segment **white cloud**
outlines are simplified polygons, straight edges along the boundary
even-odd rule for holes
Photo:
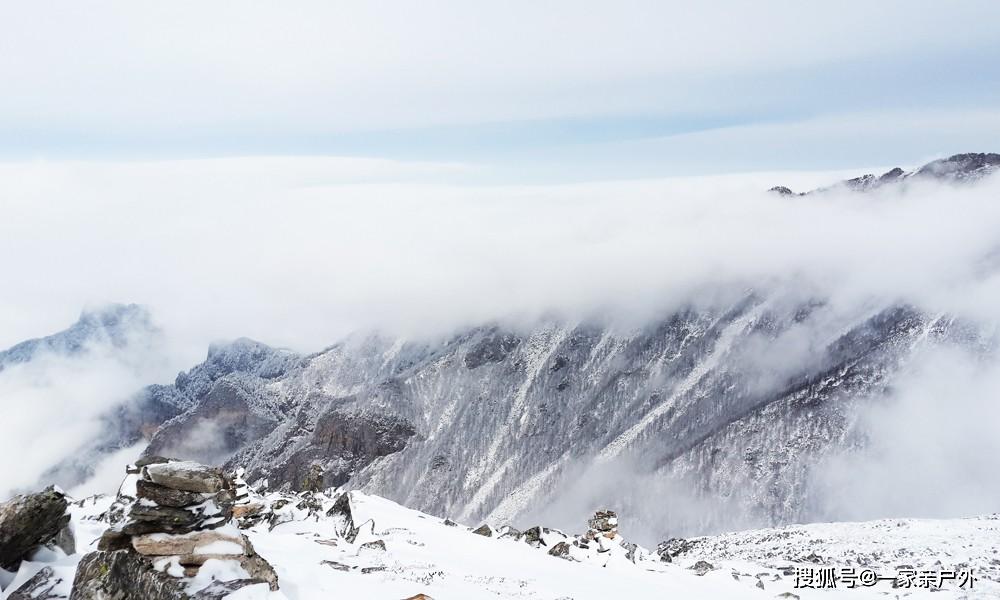
[[[780,182],[803,189],[836,179],[833,174],[772,174],[548,186],[484,186],[420,183],[421,171],[404,165],[392,183],[391,166],[379,175],[384,182],[341,183],[345,172],[336,159],[235,159],[152,163],[10,163],[0,167],[0,255],[13,291],[2,298],[2,346],[55,329],[88,302],[123,301],[147,304],[184,349],[181,367],[200,359],[209,340],[244,335],[305,350],[319,348],[351,330],[374,326],[404,331],[426,331],[553,307],[581,311],[608,304],[639,315],[689,297],[690,291],[711,282],[730,281],[755,285],[778,278],[798,277],[840,298],[900,297],[943,308],[989,314],[993,280],[972,277],[979,260],[994,248],[1000,224],[1000,208],[995,201],[996,180],[971,190],[919,185],[900,198],[891,194],[780,198],[760,191]]]

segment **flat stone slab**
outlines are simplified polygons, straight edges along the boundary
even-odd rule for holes
[[[226,487],[226,481],[221,469],[210,467],[192,462],[173,462],[149,465],[145,467],[143,473],[149,481],[175,490],[213,494],[218,492]]]
[[[214,497],[209,494],[176,489],[140,479],[136,484],[138,498],[148,500],[164,507],[181,508],[199,504]]]
[[[247,554],[251,551],[243,536],[236,537],[215,531],[203,531],[184,535],[175,535],[159,533],[135,536],[132,539],[132,547],[142,555],[151,556],[186,556],[206,554],[232,556],[238,556]]]

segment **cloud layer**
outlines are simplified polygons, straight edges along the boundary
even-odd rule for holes
[[[795,280],[846,301],[895,297],[943,311],[990,315],[998,284],[993,273],[981,274],[983,260],[996,248],[1000,219],[995,180],[973,189],[952,189],[930,184],[900,193],[782,198],[760,191],[779,182],[801,189],[832,180],[831,174],[777,174],[553,186],[479,186],[424,183],[421,177],[460,167],[372,162],[368,181],[358,181],[356,166],[333,159],[236,159],[150,163],[11,163],[0,167],[0,203],[7,218],[0,222],[0,250],[10,287],[2,299],[0,346],[62,328],[87,303],[122,301],[146,304],[184,349],[188,365],[201,357],[208,341],[244,335],[301,350],[317,350],[349,331],[374,327],[403,332],[434,331],[494,318],[553,309],[584,312],[610,306],[638,317],[690,298],[693,290],[723,281],[752,287],[776,279]]]

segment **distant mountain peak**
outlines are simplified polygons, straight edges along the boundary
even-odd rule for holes
[[[880,188],[886,185],[895,184],[912,179],[935,179],[954,182],[975,182],[1000,170],[1000,153],[964,153],[932,161],[913,171],[908,172],[898,166],[878,176],[869,173],[822,188],[801,193],[797,193],[785,186],[774,186],[767,191],[783,195],[795,195],[802,196],[815,193],[841,189],[864,192]]]
[[[133,340],[143,338],[149,339],[157,336],[161,333],[156,326],[148,309],[138,304],[126,304],[113,303],[85,308],[76,322],[63,330],[47,336],[27,340],[0,352],[0,371],[10,365],[28,362],[40,354],[49,353],[65,356],[72,356],[82,353],[90,346],[96,344],[107,344],[114,348],[124,348]]]

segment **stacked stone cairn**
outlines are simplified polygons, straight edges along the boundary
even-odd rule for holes
[[[597,543],[601,551],[605,551],[610,548],[610,542],[615,540],[619,537],[618,530],[618,519],[617,515],[614,511],[606,510],[602,510],[596,512],[593,518],[588,520],[588,526],[589,528],[584,537],[588,540]]]
[[[234,511],[237,506],[246,506],[248,491],[241,477],[230,477],[220,469],[189,462],[174,461],[157,457],[144,460],[128,471],[135,479],[135,497],[124,523],[109,529],[100,540],[97,552],[83,558],[76,579],[87,581],[87,570],[105,574],[117,568],[120,576],[126,579],[142,574],[148,578],[168,577],[180,580],[195,578],[209,560],[237,563],[250,577],[218,585],[230,591],[251,584],[267,583],[272,590],[277,590],[277,577],[272,567],[256,554],[248,538],[234,524]],[[102,598],[96,590],[78,594],[74,585],[74,598]],[[103,588],[99,592],[114,592]]]
[[[240,468],[235,473],[233,480],[235,495],[234,504],[232,508],[232,517],[239,524],[240,528],[247,528],[252,526],[262,520],[264,516],[265,507],[262,503],[252,501],[250,489],[243,477],[245,473],[244,469]]]

